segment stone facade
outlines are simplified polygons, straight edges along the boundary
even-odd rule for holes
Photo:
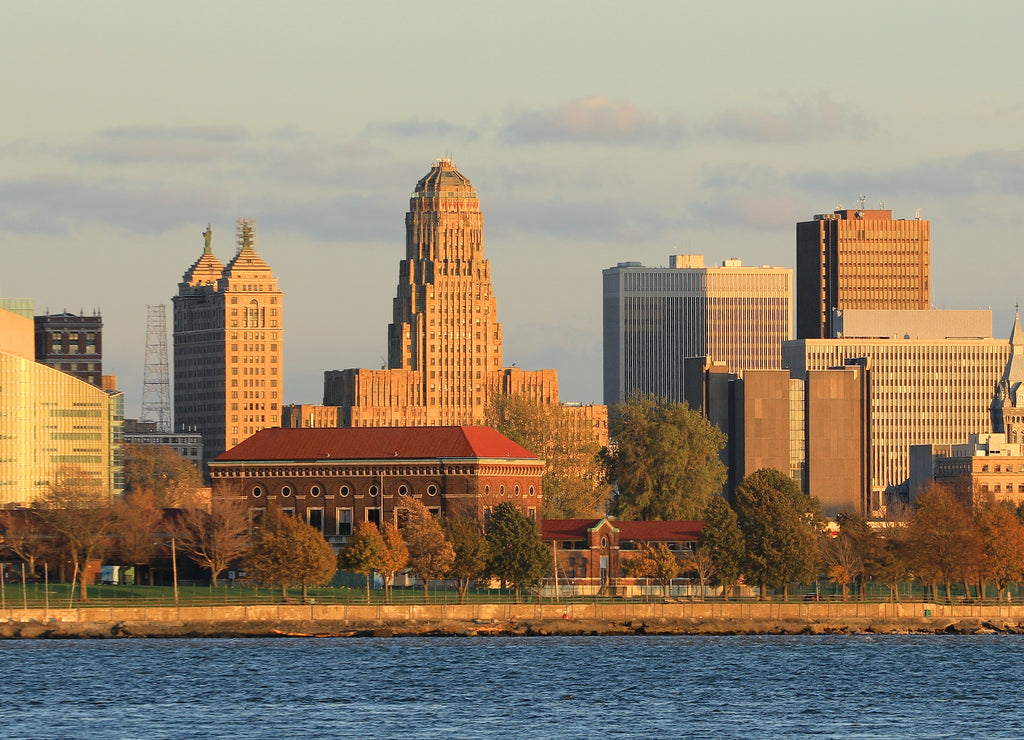
[[[59,314],[47,314],[34,317],[35,329],[35,355],[36,361],[53,367],[98,387],[102,387],[102,317],[97,313],[90,315],[80,315],[64,312]]]
[[[238,249],[232,260],[225,266],[211,252],[209,228],[206,233],[207,241],[203,254],[185,273],[174,301],[174,410],[176,431],[201,433],[204,443],[204,463],[262,429],[281,425],[281,393],[283,386],[283,295],[269,266],[256,252],[255,222],[240,218],[237,231]]]

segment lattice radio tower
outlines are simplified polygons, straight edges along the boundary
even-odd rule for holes
[[[172,433],[172,424],[166,331],[166,314],[164,305],[149,305],[147,309],[147,331],[143,395],[140,421],[156,422],[158,432]]]

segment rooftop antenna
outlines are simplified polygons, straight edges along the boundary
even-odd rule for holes
[[[166,331],[166,316],[165,305],[147,305],[147,330],[143,395],[140,420],[156,422],[157,431],[164,433],[172,433],[172,425]]]

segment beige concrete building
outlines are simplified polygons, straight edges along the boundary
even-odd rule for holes
[[[522,394],[545,404],[559,404],[557,371],[503,368],[502,335],[488,261],[483,255],[483,217],[476,192],[470,182],[449,159],[440,159],[416,185],[406,217],[406,254],[399,267],[399,281],[393,305],[393,320],[388,329],[388,368],[379,370],[357,368],[325,372],[324,406],[337,406],[337,425],[348,427],[482,425],[489,398],[493,393]],[[606,409],[594,406],[588,411],[571,413],[604,417],[595,421],[598,428],[607,426]]]
[[[922,310],[930,308],[930,223],[924,219],[893,220],[891,210],[867,210],[862,201],[857,209],[839,209],[830,214],[817,214],[812,221],[798,223],[796,230],[796,335],[798,339],[817,339],[835,336],[832,311],[849,309],[900,310]]]
[[[31,504],[64,475],[92,483],[112,497],[123,490],[123,470],[121,462],[121,442],[124,398],[120,392],[105,390],[59,370],[35,361],[34,321],[26,316],[0,309],[0,505]]]
[[[239,218],[237,230],[237,253],[225,266],[212,253],[210,228],[204,234],[206,242],[203,254],[184,274],[174,299],[174,411],[176,432],[197,432],[203,436],[205,463],[261,429],[280,426],[283,379],[283,295],[271,270],[256,251],[256,222]]]
[[[826,370],[860,358],[869,359],[870,427],[871,464],[870,469],[871,509],[877,509],[884,505],[884,493],[889,487],[902,485],[909,477],[909,451],[913,444],[956,444],[973,434],[987,431],[990,427],[989,409],[994,383],[1001,375],[1010,353],[1010,346],[1004,339],[804,339],[785,343],[783,351],[784,363],[796,377],[815,370]]]
[[[932,481],[949,486],[967,503],[976,504],[983,502],[1005,502],[1017,506],[1024,502],[1024,444],[1007,442],[1005,434],[997,433],[971,434],[968,443],[949,445],[916,445],[911,448],[911,473],[909,489],[912,499],[924,492]]]
[[[778,267],[746,267],[737,259],[724,260],[720,266],[706,267],[702,255],[671,255],[669,267],[645,267],[635,262],[625,262],[603,271],[604,403],[615,404],[637,390],[681,402],[685,396],[685,359],[693,357],[710,357],[725,364],[730,371],[781,368],[781,343],[792,338],[791,300],[792,292],[792,270]]]

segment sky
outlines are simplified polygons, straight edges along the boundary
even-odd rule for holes
[[[601,403],[601,270],[627,260],[663,267],[671,254],[703,254],[709,265],[734,256],[747,264],[795,267],[795,223],[858,201],[931,222],[932,300],[936,308],[992,308],[996,337],[1008,337],[1021,289],[1020,211],[1024,185],[1023,3],[823,2],[387,2],[91,2],[54,0],[46,3],[6,3],[0,24],[0,298],[33,298],[37,313],[99,310],[104,318],[104,373],[117,375],[129,416],[137,416],[143,392],[147,305],[169,305],[184,271],[201,255],[207,223],[213,228],[213,252],[225,263],[234,255],[237,218],[256,218],[259,250],[284,290],[285,402],[320,403],[324,370],[383,365],[410,193],[437,157],[451,157],[479,193],[507,366],[558,369],[562,401]]]

